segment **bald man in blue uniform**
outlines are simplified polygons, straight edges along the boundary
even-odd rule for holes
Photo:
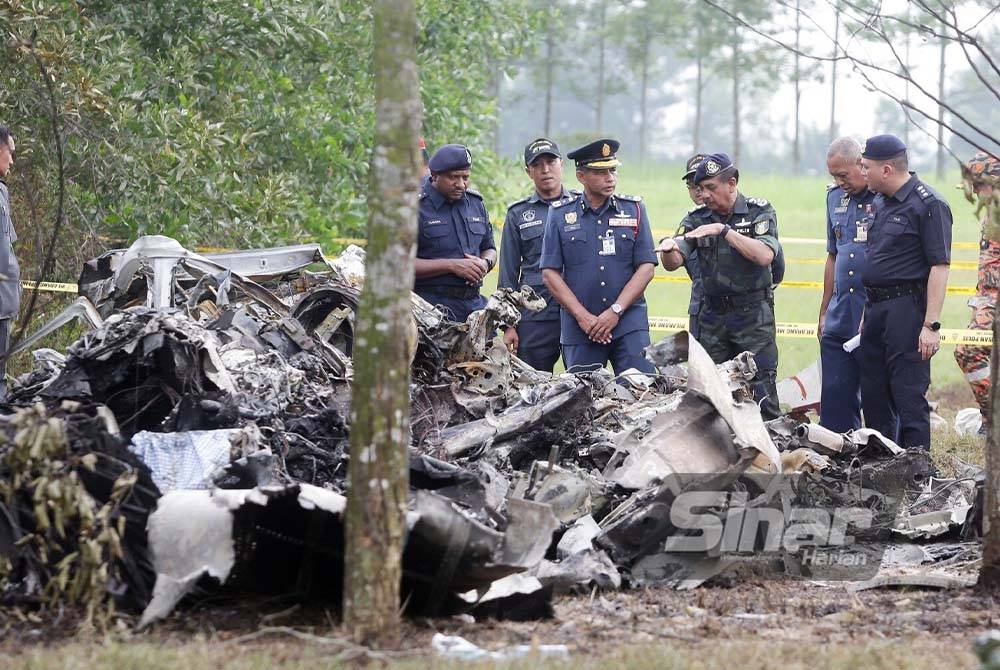
[[[647,308],[643,293],[653,276],[656,262],[648,215],[640,197],[616,195],[619,141],[601,139],[570,152],[567,157],[575,161],[577,179],[583,186],[583,194],[551,206],[546,223],[540,266],[545,284],[562,307],[560,340],[567,369],[583,371],[604,367],[609,360],[618,375],[631,367],[651,374],[655,368],[644,357],[644,349],[650,344]]]
[[[867,265],[864,277],[866,304],[861,338],[862,404],[866,425],[896,440],[904,447],[930,449],[929,407],[925,397],[930,381],[930,360],[940,347],[940,316],[945,296],[950,262],[952,215],[949,205],[940,195],[909,172],[906,145],[894,135],[878,135],[868,140],[862,153],[861,166],[869,189],[877,194],[873,204],[874,213],[867,225]],[[899,435],[893,435],[898,419]]]
[[[472,312],[486,306],[486,300],[480,293],[483,277],[495,266],[497,255],[493,231],[481,194],[469,187],[472,160],[470,151],[464,145],[450,144],[442,147],[432,156],[428,164],[430,171],[419,197],[418,231],[414,291],[430,303],[442,307],[453,321],[464,322]]]

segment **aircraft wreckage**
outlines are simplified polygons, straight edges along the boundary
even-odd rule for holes
[[[905,451],[873,430],[840,435],[787,417],[764,423],[747,384],[756,372],[749,353],[715,366],[701,346],[682,331],[646,350],[659,373],[542,374],[508,353],[495,332],[519,320],[520,308],[541,308],[537,294],[500,290],[464,324],[449,322],[432,304],[411,296],[419,343],[412,363],[410,485],[403,589],[407,613],[529,618],[550,614],[552,591],[579,587],[613,589],[647,583],[688,589],[749,558],[779,573],[848,580],[858,589],[890,583],[965,584],[977,555],[983,473],[973,468],[957,479],[941,480],[925,451]],[[343,537],[354,314],[364,278],[364,252],[354,246],[330,262],[312,245],[208,255],[195,254],[168,238],[152,236],[87,263],[80,277],[78,300],[18,347],[24,349],[72,320],[83,321],[86,332],[65,351],[35,350],[35,369],[14,381],[0,426],[0,601],[7,603],[81,602],[94,609],[109,603],[141,614],[141,627],[166,615],[186,596],[218,589],[340,602],[343,571]],[[927,582],[928,565],[946,576]]]

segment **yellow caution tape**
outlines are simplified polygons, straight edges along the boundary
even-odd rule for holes
[[[971,344],[988,346],[992,345],[992,332],[988,330],[948,329],[940,329],[941,343],[954,345],[963,344]],[[802,323],[789,323],[776,323],[776,333],[778,337],[795,338],[816,338],[816,324]],[[650,316],[649,319],[650,329],[670,331],[688,329],[688,318]]]
[[[365,245],[367,240],[363,238],[334,238],[330,241],[337,244],[350,245],[348,244]]]
[[[823,286],[822,282],[808,281],[785,280],[779,284],[779,288],[783,287],[803,289],[817,289],[822,290]],[[691,283],[690,277],[682,274],[668,276],[662,275],[655,275],[652,281],[675,283]],[[948,286],[946,292],[950,295],[976,295],[976,291],[975,287],[965,286]]]
[[[74,283],[44,282],[39,282],[28,280],[21,280],[20,283],[23,289],[28,290],[34,290],[54,292],[61,292],[78,293],[78,285]]]

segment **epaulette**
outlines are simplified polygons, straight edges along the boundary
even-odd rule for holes
[[[572,189],[568,189],[568,193],[572,196],[577,196],[582,195],[582,191],[578,189],[574,189],[570,188]]]
[[[561,201],[554,202],[549,206],[552,208],[560,208],[572,203],[576,202],[580,196],[579,194],[575,194],[574,196]]]
[[[827,184],[826,189],[828,192],[836,188],[838,184],[834,183]]]
[[[429,192],[425,189],[420,192],[418,200],[423,200],[429,196]]]
[[[763,206],[767,206],[770,204],[766,199],[760,198],[746,198],[746,201],[751,204],[763,207]]]
[[[481,200],[483,200],[483,196],[480,192],[476,190],[471,188],[467,188],[465,193],[472,195],[477,198]]]
[[[640,196],[624,194],[615,194],[617,198],[624,200],[635,202],[642,202],[642,197]]]
[[[509,210],[518,205],[529,202],[531,196],[527,196],[519,200],[513,202],[509,205],[507,209]]]
[[[915,189],[921,199],[925,202],[930,202],[936,199],[936,195],[928,189],[928,187],[921,182],[916,182]]]
[[[691,214],[699,210],[706,208],[706,205],[703,203],[701,203],[696,205],[689,209],[687,213]]]

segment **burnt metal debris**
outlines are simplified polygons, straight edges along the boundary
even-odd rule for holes
[[[194,254],[169,238],[153,236],[87,263],[80,277],[80,298],[38,332],[42,336],[77,318],[89,329],[64,352],[35,350],[36,368],[14,381],[0,428],[0,602],[83,602],[96,616],[108,603],[142,613],[140,626],[164,617],[187,595],[217,589],[340,601],[354,318],[364,277],[364,252],[354,246],[331,262],[313,245],[209,255]],[[926,452],[904,450],[873,430],[839,435],[786,417],[764,423],[747,384],[756,371],[749,353],[715,366],[701,346],[682,332],[663,339],[646,350],[658,374],[596,372],[552,375],[534,370],[507,351],[495,331],[518,322],[520,309],[544,306],[528,288],[498,291],[465,323],[455,323],[414,294],[412,300],[417,346],[413,361],[411,487],[403,586],[407,613],[529,618],[550,615],[553,591],[580,588],[616,589],[645,583],[692,588],[768,545],[773,529],[755,526],[746,534],[744,517],[787,513],[791,508],[868,510],[872,518],[857,532],[869,553],[880,549],[867,585],[898,543],[937,537],[960,549],[922,553],[907,565],[975,559],[983,477],[972,467],[955,480],[940,480]],[[787,541],[769,554],[778,571],[832,579]],[[723,525],[722,542],[689,549],[691,541],[706,540],[706,519]],[[707,496],[699,508],[680,505],[693,494]],[[727,547],[732,519],[740,519],[733,546]]]

